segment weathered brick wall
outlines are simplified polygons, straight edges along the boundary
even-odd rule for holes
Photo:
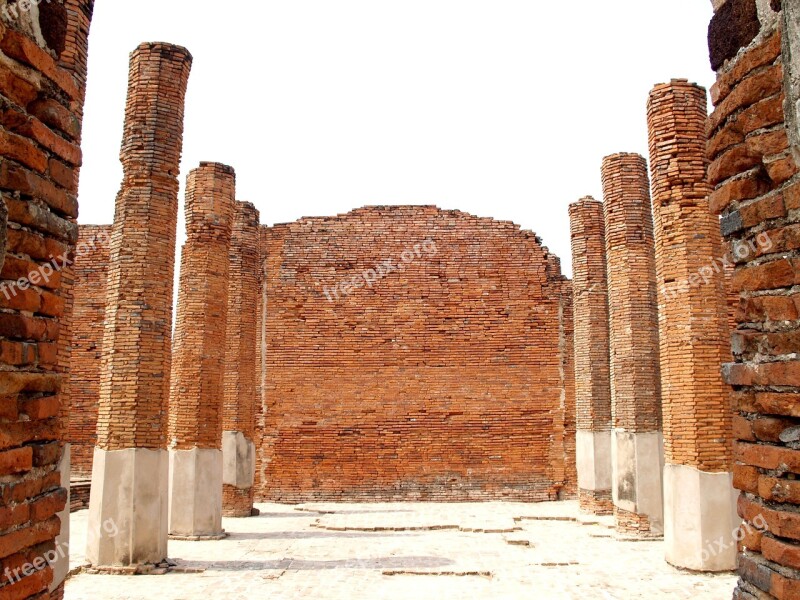
[[[716,187],[711,202],[713,211],[721,214],[727,248],[737,264],[731,281],[739,299],[733,343],[734,362],[723,369],[726,381],[733,386],[735,448],[734,484],[740,491],[739,512],[746,522],[742,530],[739,560],[740,581],[734,598],[800,598],[800,488],[796,480],[800,470],[800,363],[795,359],[800,348],[800,303],[797,295],[799,252],[800,178],[798,174],[799,129],[796,116],[797,86],[800,81],[800,7],[794,2],[775,2],[768,5],[736,0],[720,6],[709,29],[711,61],[719,76],[711,94],[715,109],[708,121],[711,183]]]
[[[231,235],[225,358],[222,427],[223,431],[242,433],[250,441],[254,441],[256,410],[258,400],[256,362],[257,338],[257,307],[260,299],[259,286],[260,280],[259,271],[261,267],[259,213],[251,203],[237,202]],[[244,489],[224,483],[223,492],[223,514],[227,516],[251,516],[254,491],[252,486]]]
[[[58,468],[62,452],[61,445],[65,398],[61,395],[62,375],[67,365],[58,356],[60,326],[64,315],[65,299],[61,270],[70,258],[77,238],[77,185],[81,154],[79,146],[86,70],[87,40],[93,5],[92,1],[50,2],[45,10],[16,10],[4,14],[0,28],[0,170],[0,330],[0,562],[0,597],[11,599],[62,597],[63,585],[47,595],[54,576],[51,566],[42,567],[40,559],[55,551],[55,539],[62,525],[56,513],[63,509],[67,498]],[[26,576],[20,569],[32,562],[34,572]]]
[[[223,371],[225,363],[229,261],[229,250],[235,203],[235,172],[230,166],[204,162],[187,177],[185,209],[187,240],[182,249],[176,324],[173,350],[169,421],[169,447],[180,450],[195,448],[219,449],[221,445],[223,392]]]
[[[552,480],[553,431],[561,409],[559,305],[562,277],[552,278],[555,264],[536,236],[513,225],[431,207],[368,207],[337,217],[302,220],[268,229],[264,251],[267,264],[266,309],[266,403],[260,497],[284,501],[352,499],[426,499],[445,500],[492,499],[545,500],[554,497],[566,482]],[[389,259],[402,266],[380,278],[378,265]]]
[[[709,185],[706,178],[705,139],[706,91],[682,79],[655,86],[651,93],[648,108],[658,291],[665,459],[667,463],[690,466],[706,472],[730,471],[731,464],[731,423],[728,397],[717,366],[729,356],[728,312],[724,279],[718,260],[723,256],[718,222],[708,211]]]
[[[123,138],[120,157],[123,167],[123,181],[117,197],[107,280],[105,330],[103,342],[97,436],[98,447],[109,451],[133,448],[165,449],[170,378],[172,308],[176,237],[178,180],[182,147],[184,101],[192,59],[187,49],[162,43],[147,43],[139,46],[131,56]]]
[[[78,244],[73,267],[74,277],[71,308],[70,363],[70,404],[69,423],[66,440],[72,444],[72,479],[90,478],[91,474],[93,453],[96,442],[97,414],[99,399],[100,366],[104,328],[106,283],[112,226],[108,225],[80,225],[79,230]]]
[[[610,385],[608,304],[603,204],[588,196],[569,206],[573,268],[575,361],[576,429],[580,432],[611,432],[611,408]],[[579,501],[582,510],[597,514],[610,514],[612,510],[610,486],[599,485],[599,489],[579,489]],[[595,451],[592,461],[607,460],[610,472],[610,454],[602,456]]]

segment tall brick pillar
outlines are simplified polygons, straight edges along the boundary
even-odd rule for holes
[[[173,354],[169,418],[170,472],[170,536],[205,539],[223,537],[222,524],[223,457],[222,452],[223,373],[225,363],[229,260],[229,252],[235,205],[235,174],[233,168],[217,163],[204,162],[187,177],[185,208],[187,239],[182,249],[176,327]]]
[[[716,109],[708,119],[709,180],[716,187],[711,197],[711,209],[720,215],[728,252],[736,267],[732,277],[732,289],[737,295],[736,328],[732,336],[733,363],[725,364],[722,374],[733,389],[730,399],[734,409],[734,486],[739,489],[738,510],[745,521],[739,535],[739,580],[734,599],[800,599],[800,355],[800,236],[800,118],[800,4],[786,0],[756,7],[755,2],[731,1],[718,7],[709,29],[710,62],[718,78],[710,93]]]
[[[603,204],[589,196],[569,206],[571,228],[573,267],[575,372],[576,420],[576,455],[580,510],[600,515],[612,513],[611,417],[608,308]]]
[[[574,364],[574,324],[573,291],[572,282],[565,279],[562,283],[562,288],[560,308],[560,332],[562,387],[562,398],[564,421],[564,458],[565,486],[563,492],[563,499],[573,499],[577,497],[576,437],[575,375]]]
[[[611,397],[612,401],[612,489],[617,531],[638,536],[661,536],[663,532],[663,507],[662,474],[664,464],[661,416],[657,293],[655,279],[655,253],[647,161],[637,154],[615,154],[604,159],[602,164],[609,301]]]
[[[230,250],[230,265],[228,293],[227,330],[224,379],[223,426],[223,515],[234,517],[250,517],[253,509],[255,465],[255,430],[256,408],[258,403],[256,362],[257,338],[257,313],[260,297],[260,246],[259,213],[251,203],[236,202]]]
[[[178,176],[182,145],[184,100],[192,59],[187,49],[162,43],[144,43],[131,54],[124,132],[121,153],[124,180],[117,198],[106,287],[105,335],[103,339],[97,433],[92,476],[87,560],[95,566],[134,565],[159,562],[167,557],[167,503],[168,463],[166,448],[166,425],[170,372],[173,284],[179,182]]]
[[[709,212],[707,170],[705,154],[706,90],[682,79],[656,86],[649,97],[648,114],[659,313],[659,324],[665,456],[664,495],[666,558],[674,566],[711,572],[735,568],[735,545],[732,535],[738,525],[732,488],[731,459],[731,408],[718,365],[729,358],[728,313],[723,269],[719,264],[722,253],[718,219]],[[725,546],[721,550],[715,541],[721,540]]]

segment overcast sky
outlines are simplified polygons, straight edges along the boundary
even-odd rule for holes
[[[111,223],[122,173],[119,161],[129,54],[141,41],[166,41],[186,46],[195,58],[188,89],[181,181],[181,205],[186,173],[202,160],[223,162],[236,168],[238,199],[254,202],[266,224],[292,221],[304,216],[326,216],[373,204],[428,204],[511,221],[536,232],[570,271],[568,204],[587,194],[601,198],[600,167],[602,156],[623,150],[647,154],[646,99],[653,84],[683,76],[708,87],[714,80],[707,58],[706,30],[713,11],[705,0],[578,0],[548,3],[532,0],[250,0],[235,2],[200,0],[116,0],[97,2],[92,27],[80,194],[80,223]]]

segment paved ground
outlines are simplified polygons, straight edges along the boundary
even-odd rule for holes
[[[170,542],[170,557],[184,567],[204,570],[198,573],[171,573],[159,576],[74,575],[67,583],[65,600],[202,600],[209,599],[335,600],[610,599],[661,598],[730,599],[736,578],[731,574],[709,576],[685,573],[669,567],[663,560],[663,543],[615,541],[608,519],[593,522],[578,517],[575,502],[542,504],[495,503],[477,504],[312,504],[297,506],[260,504],[261,517],[248,519],[225,519],[224,526],[231,536],[218,542]],[[86,510],[73,514],[72,562],[79,567],[85,542]]]

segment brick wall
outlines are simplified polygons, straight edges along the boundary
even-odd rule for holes
[[[234,213],[235,193],[235,173],[231,167],[217,163],[201,163],[200,167],[191,171],[187,179],[185,208],[187,240],[182,249],[176,325],[173,350],[169,421],[169,448],[185,450],[194,448],[219,449],[221,444],[223,393],[223,372],[225,361],[229,260],[229,250]]]
[[[800,80],[800,11],[796,2],[772,2],[770,6],[736,0],[719,6],[709,30],[711,61],[719,76],[711,94],[716,109],[708,120],[710,179],[715,188],[711,201],[712,209],[721,215],[727,248],[737,265],[731,281],[739,297],[733,343],[734,362],[726,365],[722,373],[733,388],[731,399],[735,412],[734,484],[740,490],[739,513],[745,520],[739,558],[740,579],[734,598],[800,598],[800,488],[796,481],[800,468],[799,424],[800,418],[800,363],[795,359],[799,350],[800,308],[796,286],[800,282],[798,222],[800,203],[798,124],[796,115],[797,87]]]
[[[78,244],[73,267],[74,278],[71,314],[70,401],[69,425],[66,440],[72,444],[72,479],[90,478],[91,474],[93,453],[96,442],[97,413],[99,398],[100,364],[104,329],[106,281],[110,248],[111,225],[80,225],[79,230]]]
[[[65,400],[60,394],[65,363],[58,357],[59,329],[65,307],[62,276],[58,270],[71,255],[77,238],[77,192],[82,108],[84,93],[88,29],[93,7],[92,1],[51,2],[43,12],[17,11],[0,24],[0,148],[0,205],[0,367],[0,572],[11,571],[14,584],[4,576],[0,582],[0,597],[12,599],[62,597],[64,587],[57,587],[50,596],[46,591],[53,580],[53,568],[35,569],[32,575],[23,576],[19,568],[55,549],[55,539],[62,525],[56,513],[64,508],[67,496],[57,469],[62,451],[60,441]],[[16,581],[15,569],[22,579]]]
[[[554,497],[566,482],[553,480],[553,432],[561,411],[559,304],[562,278],[552,272],[557,265],[535,235],[510,224],[430,207],[369,207],[336,217],[304,220],[267,229],[264,251],[267,265],[266,306],[266,406],[261,458],[261,497],[281,501],[423,499],[446,500],[489,499],[545,500]],[[388,259],[403,267],[380,276],[378,265]]]

